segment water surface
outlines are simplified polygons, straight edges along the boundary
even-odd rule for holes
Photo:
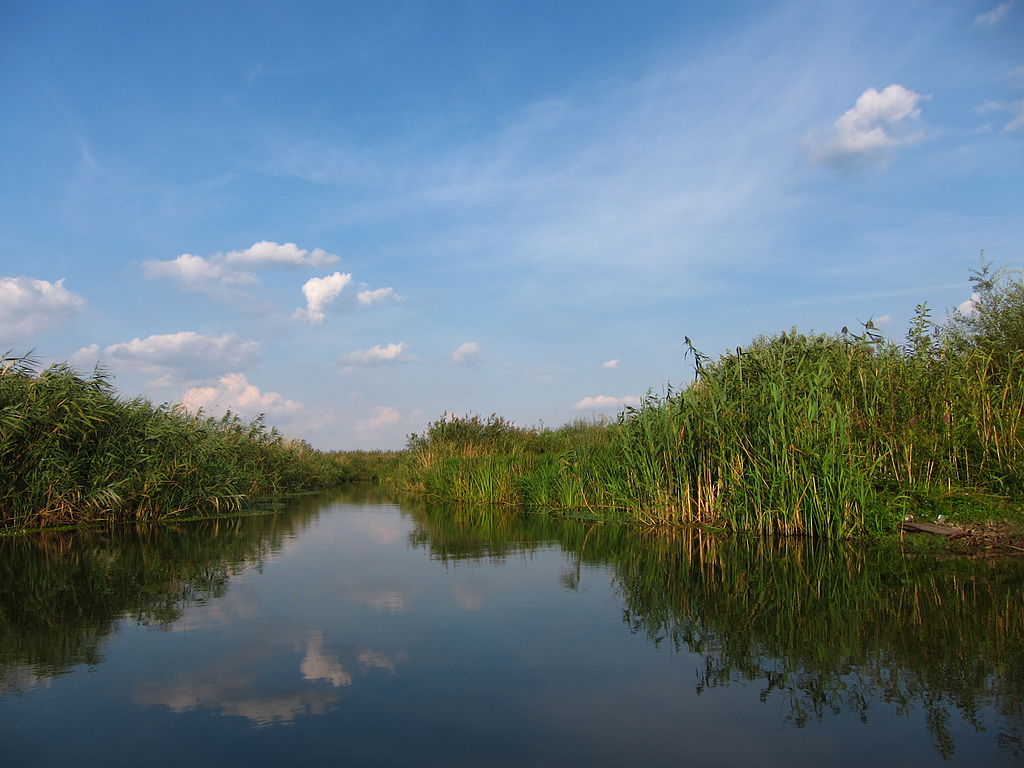
[[[1024,562],[905,557],[895,548],[726,539],[686,531],[671,535],[640,529],[384,501],[373,487],[362,486],[301,500],[276,514],[104,531],[58,532],[0,539],[0,738],[4,766],[210,765],[346,764],[351,765],[777,765],[794,763],[841,765],[1016,765],[1024,758]]]

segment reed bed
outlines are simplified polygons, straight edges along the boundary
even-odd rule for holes
[[[885,339],[869,321],[861,333],[807,334],[791,331],[764,337],[713,360],[685,341],[696,371],[692,385],[648,397],[610,424],[577,422],[555,430],[519,428],[498,416],[443,417],[409,440],[407,454],[387,479],[395,487],[435,499],[515,505],[651,524],[699,524],[766,535],[803,535],[841,538],[892,531],[906,514],[943,512],[961,502],[980,503],[1021,495],[1024,472],[1024,286],[985,264],[971,276],[979,298],[971,315],[955,311],[942,326],[933,323],[926,305],[920,305],[903,345]]]
[[[343,467],[301,441],[288,441],[261,420],[245,421],[230,413],[218,419],[192,414],[172,405],[155,405],[143,399],[119,399],[107,375],[100,371],[84,376],[64,364],[39,370],[33,360],[21,356],[0,358],[0,529],[18,529],[121,520],[147,520],[238,511],[253,497],[312,489],[344,480]]]

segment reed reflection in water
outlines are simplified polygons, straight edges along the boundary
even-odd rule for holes
[[[472,508],[387,503],[372,485],[302,500],[272,515],[0,538],[0,714],[11,729],[7,744],[23,745],[33,764],[47,764],[38,741],[11,739],[28,725],[35,700],[83,714],[46,743],[55,756],[88,738],[89,716],[111,715],[128,724],[126,739],[174,739],[174,717],[199,734],[191,758],[213,764],[238,747],[237,725],[259,728],[253,756],[335,752],[340,738],[364,762],[440,761],[445,734],[481,732],[508,764],[585,751],[590,760],[612,764],[624,754],[641,754],[650,762],[713,762],[716,746],[696,742],[681,713],[699,711],[716,722],[715,733],[751,728],[749,706],[782,732],[831,733],[828,722],[858,724],[911,745],[923,740],[934,758],[1021,760],[1024,733],[1024,561],[905,556],[898,547],[716,536],[695,530],[670,531],[562,520]],[[105,700],[84,671],[116,668],[114,692]],[[750,746],[771,762],[778,745]],[[420,751],[399,752],[399,735]],[[612,720],[593,720],[606,707]]]
[[[862,721],[922,708],[937,753],[948,758],[956,752],[949,719],[958,715],[979,731],[991,730],[1000,748],[1021,758],[1024,729],[1024,562],[1019,559],[972,559],[904,554],[896,544],[877,545],[794,538],[776,540],[722,535],[693,528],[672,530],[572,521],[555,521],[543,515],[522,515],[468,507],[410,506],[419,525],[410,540],[441,560],[487,559],[498,560],[554,540],[573,555],[575,567],[563,574],[564,586],[574,589],[584,565],[610,565],[624,604],[623,620],[632,632],[644,634],[653,644],[698,654],[704,662],[694,681],[697,693],[739,682],[759,682],[761,701],[781,697],[787,704],[786,722],[801,728],[811,720],[846,711],[856,712]]]

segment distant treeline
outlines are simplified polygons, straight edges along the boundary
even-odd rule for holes
[[[63,363],[41,370],[29,357],[0,357],[0,528],[28,528],[122,520],[150,520],[238,511],[255,497],[316,489],[352,477],[354,473],[340,460],[311,449],[304,441],[287,440],[260,419],[246,421],[230,413],[218,419],[192,414],[177,406],[155,405],[144,399],[119,399],[107,375],[99,371],[83,376]]]
[[[1024,491],[1024,287],[1019,279],[984,262],[972,275],[973,303],[935,324],[926,305],[919,305],[903,344],[885,339],[869,321],[859,333],[803,334],[794,330],[758,340],[712,360],[684,341],[695,366],[695,382],[681,390],[649,396],[609,424],[576,422],[554,430],[520,428],[497,416],[444,417],[409,439],[407,451],[386,477],[390,485],[428,498],[518,505],[651,524],[695,523],[762,534],[812,535],[836,538],[894,530],[906,513],[933,514],[981,506],[998,507]]]

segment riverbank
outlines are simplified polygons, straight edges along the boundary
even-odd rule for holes
[[[40,370],[29,357],[0,359],[0,529],[14,530],[119,521],[159,520],[237,512],[253,499],[332,486],[348,478],[345,466],[301,441],[287,440],[260,419],[246,421],[231,412],[218,419],[190,413],[177,406],[153,404],[141,398],[129,400],[118,397],[108,376],[98,371],[85,376],[64,364]]]
[[[907,517],[977,523],[1005,519],[1019,528],[1024,504],[1024,285],[984,263],[972,276],[975,300],[936,325],[926,305],[920,305],[903,344],[886,339],[869,321],[860,333],[804,334],[794,330],[762,338],[713,360],[685,340],[695,371],[692,385],[660,395],[649,393],[640,406],[625,410],[614,423],[575,422],[555,430],[520,428],[498,416],[443,417],[409,439],[406,453],[384,479],[391,487],[429,499],[521,506],[561,514],[582,510],[599,519],[658,525],[699,525],[765,535],[800,535],[838,538],[893,533]]]

